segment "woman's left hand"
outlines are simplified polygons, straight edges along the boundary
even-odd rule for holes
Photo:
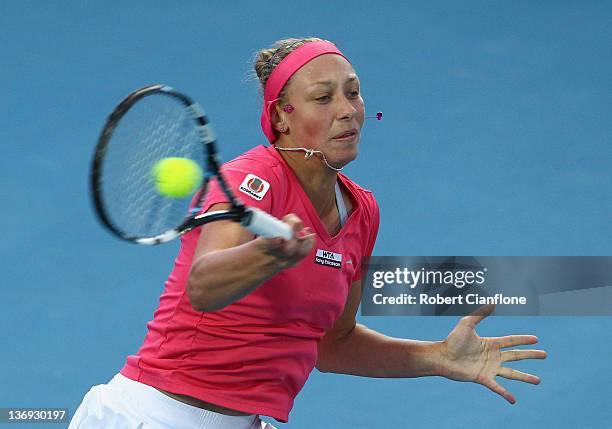
[[[514,335],[499,337],[482,338],[475,331],[475,326],[494,310],[494,305],[482,306],[471,314],[462,318],[455,328],[441,344],[440,367],[440,375],[456,381],[471,381],[482,385],[499,394],[512,404],[516,402],[515,396],[497,382],[495,377],[499,376],[509,379],[535,384],[541,383],[539,377],[506,367],[501,365],[506,362],[528,359],[545,359],[547,355],[545,351],[521,349],[502,351],[503,348],[537,343],[537,337],[532,335]]]

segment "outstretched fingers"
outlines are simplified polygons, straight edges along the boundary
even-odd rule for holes
[[[524,382],[536,385],[540,383],[540,378],[534,375],[522,372],[511,368],[505,367],[500,367],[498,375],[507,379],[515,380]]]
[[[535,344],[538,342],[538,338],[533,335],[508,335],[510,336],[498,337],[492,337],[488,339],[501,348],[511,347],[521,345],[526,345]]]
[[[501,396],[505,399],[511,404],[515,404],[516,400],[513,394],[509,392],[509,391],[499,384],[493,379],[488,379],[484,381],[483,385]]]
[[[501,358],[502,362],[516,361],[520,360],[529,359],[544,359],[547,357],[547,353],[542,350],[529,350],[517,349],[515,350],[501,351]]]
[[[488,304],[490,305],[485,305],[478,308],[473,312],[466,316],[462,318],[461,322],[473,328],[474,327],[493,312],[495,308],[495,304]]]

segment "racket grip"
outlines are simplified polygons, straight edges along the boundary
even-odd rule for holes
[[[293,236],[293,232],[290,226],[271,215],[259,209],[252,207],[248,207],[244,218],[242,219],[241,224],[255,234],[267,238],[281,237],[289,241]]]

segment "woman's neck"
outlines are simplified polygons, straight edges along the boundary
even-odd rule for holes
[[[305,159],[305,152],[301,151],[287,151],[279,150],[281,155],[290,167],[291,167],[320,217],[326,217],[331,211],[336,211],[335,192],[335,185],[337,181],[337,172],[328,168],[320,157],[316,155],[309,159]]]

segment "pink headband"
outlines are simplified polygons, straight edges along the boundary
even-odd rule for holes
[[[346,58],[333,43],[326,41],[315,41],[305,43],[294,50],[285,57],[274,69],[267,80],[264,93],[264,102],[261,117],[261,125],[263,132],[272,144],[276,139],[271,121],[270,113],[270,109],[273,104],[278,101],[278,97],[283,87],[292,75],[308,62],[317,57],[324,54],[336,54]]]

